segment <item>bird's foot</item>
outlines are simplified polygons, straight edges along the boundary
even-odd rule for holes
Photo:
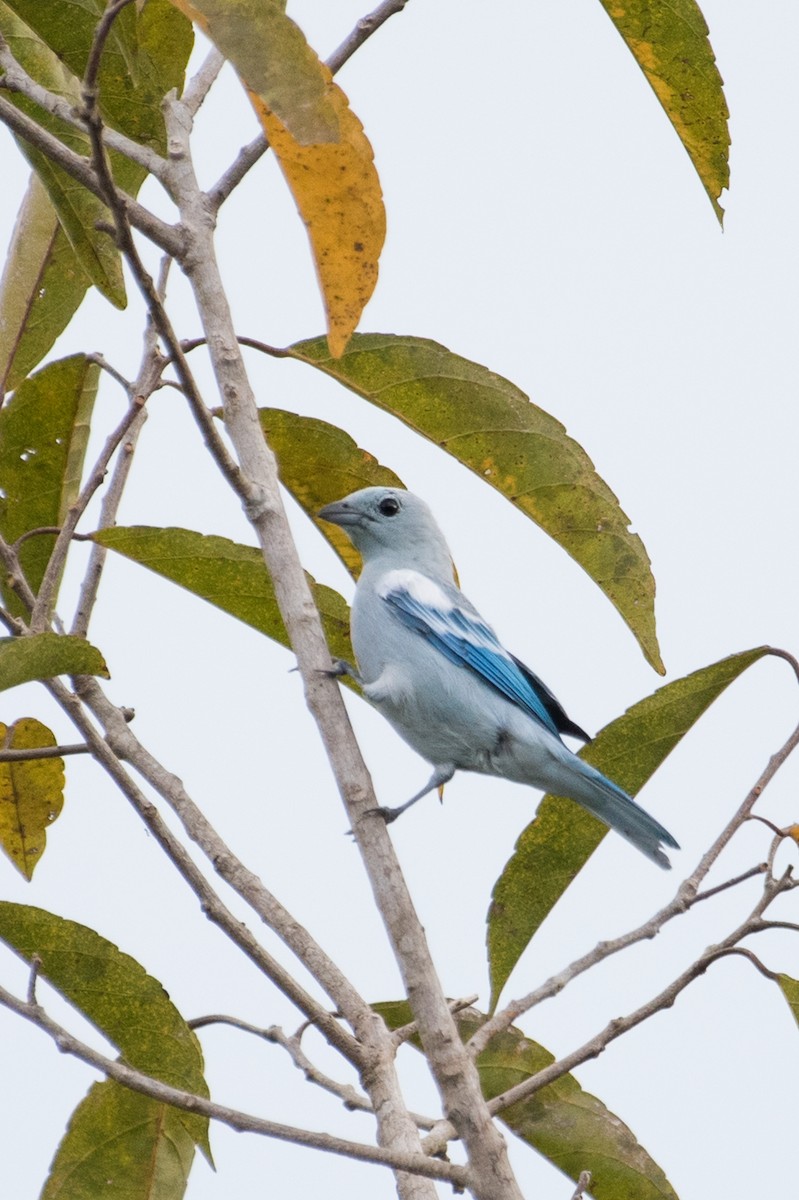
[[[359,672],[346,660],[333,658],[331,669],[322,669],[318,672],[329,678],[335,678],[350,677],[361,686],[362,682]]]

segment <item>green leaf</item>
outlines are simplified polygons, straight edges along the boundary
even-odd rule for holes
[[[182,90],[185,69],[193,43],[191,24],[166,0],[147,0],[146,5],[130,5],[116,17],[102,60],[98,83],[100,112],[106,124],[163,154],[167,142],[160,102],[169,90]],[[49,0],[45,5],[36,0],[0,0],[0,32],[4,33],[18,62],[31,76],[76,107],[81,103],[80,87],[96,25],[105,8],[104,0]],[[97,222],[111,219],[103,203],[30,146],[20,143],[24,153],[40,176],[82,270],[116,307],[126,306],[120,255],[108,234],[96,229]],[[90,143],[81,131],[54,118],[19,96],[10,96],[19,107],[76,152],[87,156]],[[114,152],[109,157],[116,182],[127,193],[135,196],[146,175],[145,169]],[[35,324],[41,325],[46,318],[40,316]],[[45,306],[48,318],[52,304]]]
[[[708,36],[708,26],[698,4],[692,0],[599,0],[646,77],[689,155],[710,200],[719,222],[723,222],[723,211],[718,202],[721,192],[729,183],[728,155],[730,140],[728,125],[729,113],[723,91],[723,83]]]
[[[26,682],[49,679],[61,675],[93,675],[109,678],[109,673],[103,658],[99,651],[87,641],[81,638],[47,632],[30,636],[11,638],[0,638],[0,692]]]
[[[232,64],[249,90],[257,94],[300,144],[338,142],[340,134],[339,112],[331,97],[329,75],[299,28],[285,13],[285,3],[280,0],[173,0],[177,8],[199,24],[209,38]]]
[[[289,357],[316,367],[446,450],[499,491],[574,558],[612,601],[638,640],[648,661],[663,674],[655,631],[654,602],[655,587],[646,550],[640,538],[629,530],[629,520],[609,487],[600,479],[587,455],[555,419],[537,407],[512,383],[482,366],[458,356],[433,341],[411,337],[377,334],[354,335],[344,356],[333,360],[323,339],[301,342],[290,348]]]
[[[331,544],[351,573],[357,578],[361,567],[361,558],[344,532],[338,527],[317,519],[316,515],[322,507],[356,490],[371,486],[404,486],[398,476],[363,449],[343,430],[324,421],[276,409],[259,409],[259,417],[262,428],[277,459],[281,481]]]
[[[102,202],[42,153],[23,140],[17,139],[23,153],[38,174],[56,211],[63,229],[81,266],[91,280],[116,307],[124,308],[126,301],[120,254],[110,236],[96,227],[98,222],[109,222],[109,214]],[[0,31],[6,39],[14,58],[33,79],[75,107],[81,106],[80,84],[53,52],[4,0],[0,0]],[[76,153],[86,156],[90,149],[87,135],[42,109],[20,94],[10,93],[9,100]]]
[[[192,24],[176,10],[169,0],[148,0],[143,4],[131,4],[116,16],[104,51],[98,80],[100,112],[105,123],[161,153],[166,151],[166,137],[160,102],[171,89],[182,90],[186,66],[193,44]],[[6,0],[7,4],[26,22],[78,81],[84,75],[96,27],[106,7],[105,0],[46,0]]]
[[[89,429],[88,425],[98,386],[99,368],[82,354],[52,363],[22,383],[11,399],[0,411],[0,533],[9,542],[34,529],[59,525],[78,492]],[[20,547],[18,559],[33,591],[38,591],[56,536],[44,534],[29,538]],[[25,609],[6,585],[3,590],[7,606],[17,615],[22,615]]]
[[[23,876],[29,880],[45,849],[47,828],[59,816],[63,806],[64,764],[60,757],[14,762],[0,762],[0,845]],[[57,745],[56,739],[51,730],[34,718],[20,718],[9,727],[0,722],[0,744],[3,749],[30,749]]]
[[[571,800],[548,795],[542,800],[535,818],[522,833],[512,855],[494,887],[487,920],[487,938],[492,1012],[511,971],[541,923],[607,833],[608,827]],[[729,657],[668,684],[628,709],[625,714],[605,727],[580,754],[634,797],[716,698],[747,668],[770,652],[765,646]]]
[[[799,981],[785,974],[779,974],[777,977],[778,984],[785,998],[788,1003],[795,1021],[799,1024]]]
[[[568,1074],[499,1114],[499,1119],[520,1138],[576,1182],[581,1172],[588,1169],[592,1176],[590,1192],[594,1200],[676,1200],[676,1194],[661,1169],[637,1141],[630,1129],[597,1098],[584,1091],[573,1076]],[[494,1037],[476,1061],[484,1097],[490,1099],[525,1081],[554,1061],[554,1055],[514,1027]],[[392,1030],[412,1021],[410,1006],[405,1002],[392,1002],[373,1005]],[[471,1008],[455,1016],[462,1040],[467,1041],[486,1020],[484,1015]]]
[[[93,1085],[73,1114],[50,1169],[40,1200],[86,1200],[104,1195],[119,1200],[177,1200],[184,1195],[194,1156],[194,1143],[178,1110],[121,1086],[111,1079]]]
[[[39,973],[112,1043],[128,1065],[171,1086],[205,1097],[209,1095],[203,1074],[203,1061],[199,1042],[158,981],[148,975],[138,962],[88,927],[31,906],[0,902],[0,939],[30,964],[34,956],[40,960]],[[180,1111],[180,1121],[203,1151],[208,1154],[208,1120],[195,1114]]]
[[[285,646],[290,645],[277,605],[272,583],[259,550],[235,543],[227,539],[178,528],[114,527],[95,533],[94,541],[117,552],[177,584]],[[307,576],[313,596],[319,610],[332,656],[346,659],[353,658],[349,635],[349,612],[345,601],[338,593]]]
[[[48,195],[37,174],[33,172],[19,211],[0,285],[0,396],[16,387],[42,359],[65,328],[81,303],[91,280],[82,269],[64,233]]]

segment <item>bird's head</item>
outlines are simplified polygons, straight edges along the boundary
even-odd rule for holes
[[[452,562],[445,540],[427,504],[417,496],[401,488],[389,487],[370,487],[356,492],[322,509],[318,516],[343,528],[366,562],[377,557],[388,557],[396,566],[415,566],[432,573],[452,578]]]

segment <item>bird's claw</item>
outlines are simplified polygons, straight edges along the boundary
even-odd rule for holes
[[[365,810],[358,819],[358,823],[368,817],[381,817],[387,825],[393,822],[399,814],[402,809],[393,809],[389,807],[380,806]],[[355,836],[353,829],[347,829],[346,834],[353,837]]]
[[[399,815],[402,810],[401,808],[394,808],[383,806],[373,808],[369,809],[362,815],[367,816],[377,816],[382,817],[386,825],[393,822]]]
[[[361,678],[358,672],[350,663],[342,659],[332,658],[332,668],[328,669],[320,669],[319,673],[329,678],[338,678],[349,677],[359,684],[361,683]]]

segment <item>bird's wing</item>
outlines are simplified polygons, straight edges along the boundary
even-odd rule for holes
[[[404,624],[424,637],[451,662],[468,668],[557,736],[560,728],[551,710],[553,701],[566,720],[565,714],[545,687],[541,693],[536,687],[537,678],[525,669],[502,647],[494,632],[456,589],[443,586],[417,571],[406,569],[389,571],[378,586],[378,594]]]

